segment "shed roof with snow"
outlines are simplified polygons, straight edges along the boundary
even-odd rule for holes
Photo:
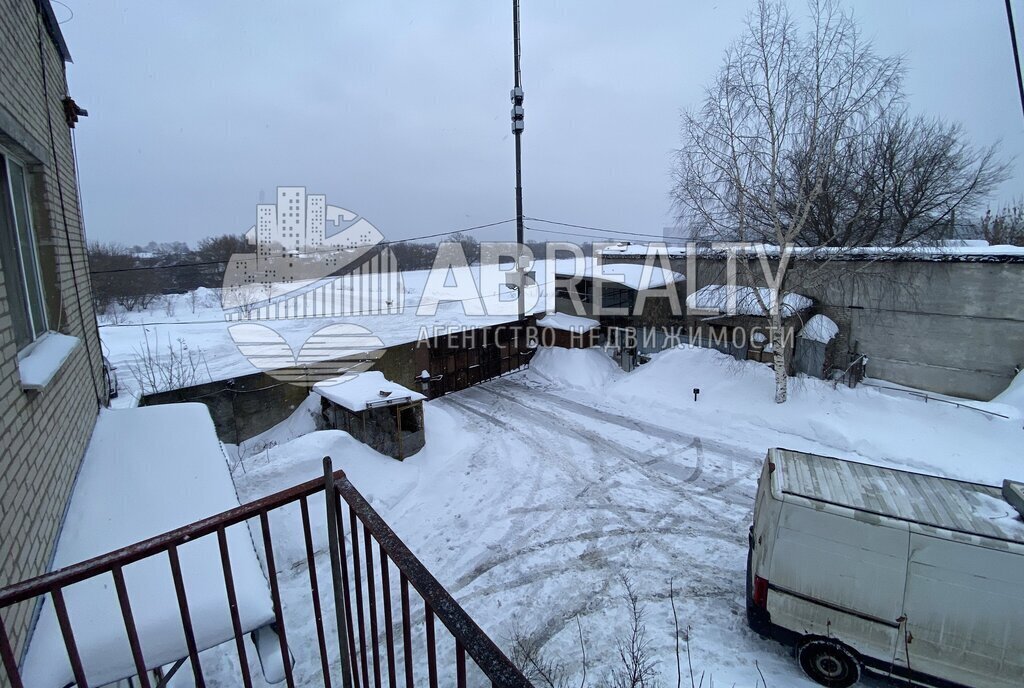
[[[825,315],[817,314],[810,318],[799,332],[798,337],[826,344],[836,337],[839,331],[838,325]]]
[[[774,296],[771,290],[765,287],[759,288],[756,293],[754,287],[740,286],[734,287],[718,284],[713,284],[702,287],[686,297],[686,308],[740,315],[763,316],[767,314],[762,306],[761,301],[770,310],[774,305]],[[783,316],[788,316],[807,309],[813,305],[813,301],[808,297],[795,293],[785,293],[782,298],[781,311]]]
[[[670,284],[681,283],[685,281],[685,275],[667,269],[661,266],[650,266],[638,263],[615,263],[601,262],[596,265],[592,262],[588,261],[582,273],[574,270],[567,270],[560,265],[556,265],[555,272],[556,277],[580,277],[603,281],[624,286],[636,291],[651,289],[661,289]]]
[[[600,327],[599,321],[589,318],[557,312],[555,313],[550,313],[537,320],[537,326],[544,328],[549,328],[557,330],[582,333]]]
[[[358,413],[374,407],[416,402],[426,399],[424,395],[389,380],[380,371],[368,371],[360,373],[350,373],[316,383],[312,390],[322,397],[353,412]]]

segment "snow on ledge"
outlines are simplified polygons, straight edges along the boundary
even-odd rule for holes
[[[661,266],[650,266],[640,263],[591,262],[587,263],[582,273],[571,270],[566,270],[560,265],[556,265],[555,277],[580,277],[603,281],[613,286],[619,284],[635,291],[640,291],[652,289],[662,289],[671,284],[681,283],[685,281],[685,275],[665,268]]]
[[[599,321],[588,318],[557,312],[549,314],[542,318],[537,320],[537,325],[541,327],[565,331],[581,333],[590,331],[600,326]]]
[[[839,332],[839,328],[837,324],[825,315],[819,314],[809,319],[798,335],[799,337],[826,344],[832,340]]]
[[[54,556],[54,570],[118,549],[240,505],[208,409],[198,402],[101,411],[80,469]],[[118,602],[109,575],[100,575],[65,588],[64,595],[89,685],[105,685],[136,673]],[[124,577],[147,667],[166,665],[188,655],[177,599],[166,556],[151,556],[124,567]],[[224,584],[217,537],[203,537],[179,547],[179,557],[199,651],[231,640],[234,635]],[[247,633],[275,620],[268,585],[247,527],[241,524],[226,531],[242,629]],[[51,600],[45,600],[22,667],[25,686],[60,688],[75,682]]]
[[[721,314],[738,315],[763,316],[767,315],[752,287],[735,287],[735,310],[730,310],[730,289],[727,285],[714,284],[703,287],[686,297],[686,305],[688,309],[711,311],[715,311]],[[795,293],[787,293],[782,296],[781,312],[786,316],[808,309],[813,305],[813,301],[808,297]],[[761,299],[769,310],[775,305],[771,289],[763,287],[758,289]]]
[[[342,406],[353,412],[361,412],[380,402],[390,405],[420,401],[427,397],[389,380],[378,370],[359,373],[351,373],[319,382],[314,385],[313,390],[322,397]]]
[[[79,338],[54,332],[48,332],[38,339],[30,349],[18,362],[18,368],[22,389],[38,390],[45,388],[52,380],[65,362],[80,342]]]

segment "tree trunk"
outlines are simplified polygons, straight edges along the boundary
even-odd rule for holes
[[[781,308],[775,308],[770,316],[771,326],[771,340],[773,356],[773,364],[775,372],[775,402],[781,404],[787,400],[788,382],[785,345],[782,324]],[[776,305],[781,297],[780,292],[776,297]]]

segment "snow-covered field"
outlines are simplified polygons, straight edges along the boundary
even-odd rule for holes
[[[309,402],[286,422],[241,447],[233,478],[243,502],[322,474],[321,457],[328,454],[471,615],[508,652],[514,632],[534,638],[577,686],[585,670],[578,633],[583,632],[588,685],[604,685],[618,662],[618,644],[628,633],[629,614],[622,579],[630,580],[645,611],[646,634],[664,684],[676,683],[676,643],[669,589],[673,586],[682,634],[683,683],[688,685],[687,650],[696,676],[720,686],[757,686],[762,674],[770,687],[811,686],[784,649],[748,631],[744,613],[746,538],[761,461],[770,446],[781,446],[991,483],[1007,478],[1024,479],[1020,411],[1011,420],[864,387],[852,390],[813,380],[793,380],[789,403],[774,405],[772,371],[759,363],[737,361],[705,348],[666,351],[628,375],[621,372],[599,351],[540,350],[531,369],[426,403],[427,448],[402,463],[380,456],[340,431],[314,431]],[[275,520],[275,547],[299,684],[320,685],[303,542],[296,514]],[[204,653],[208,685],[236,685],[233,647],[226,646]],[[326,551],[317,558],[320,581],[330,580]],[[323,542],[324,518],[314,509],[316,540]],[[324,619],[334,619],[330,599],[325,597]]]
[[[122,396],[115,402],[116,406],[133,406],[140,390],[137,369],[148,348],[166,360],[169,347],[177,351],[183,346],[199,362],[192,385],[259,372],[232,339],[219,290],[201,288],[195,292],[160,297],[142,311],[118,312],[116,306],[98,318],[104,354],[117,369]],[[511,302],[512,315],[468,315],[462,302],[441,303],[433,315],[417,315],[417,308],[423,298],[429,271],[403,272],[405,308],[401,313],[378,313],[371,302],[373,294],[369,289],[364,291],[365,304],[357,303],[337,317],[315,317],[254,321],[271,328],[285,340],[294,353],[298,354],[303,344],[318,330],[335,323],[344,322],[362,327],[380,339],[384,346],[416,341],[423,329],[479,327],[514,320],[515,293],[503,288],[498,293],[488,294],[488,312],[499,313],[499,300],[506,310]]]

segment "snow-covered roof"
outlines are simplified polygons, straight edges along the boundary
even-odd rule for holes
[[[563,313],[558,312],[548,314],[544,317],[537,320],[537,326],[542,327],[573,332],[587,332],[600,326],[599,321],[584,317],[571,315]]]
[[[207,408],[198,402],[101,411],[83,461],[53,559],[54,571],[239,506],[227,464]],[[67,587],[64,594],[70,618],[77,624],[76,644],[90,685],[105,685],[136,674],[118,601],[106,574]],[[188,655],[176,594],[165,557],[152,556],[123,568],[137,630],[148,668],[168,664]],[[178,549],[198,649],[205,650],[234,638],[224,584],[217,537],[202,537]],[[274,621],[268,586],[246,525],[226,530],[242,628],[247,633]],[[21,671],[25,685],[43,688],[60,688],[75,682],[51,601],[46,598]]]
[[[825,315],[819,314],[810,318],[798,334],[799,337],[826,344],[832,340],[839,332],[839,328],[837,324]]]
[[[919,473],[915,473],[786,449],[772,449],[771,457],[779,467],[774,478],[783,492],[852,509],[864,511],[931,527],[1024,543],[1024,526],[1017,518],[1006,518],[1013,513],[1013,507],[1003,499],[999,488]]]
[[[426,398],[423,394],[416,392],[389,380],[380,371],[368,371],[360,373],[350,373],[316,383],[312,390],[322,397],[354,412],[360,412],[376,405],[392,405],[420,401]]]
[[[942,242],[937,245],[903,246],[899,247],[871,246],[849,248],[845,247],[805,247],[790,246],[790,254],[818,260],[919,261],[948,262],[1024,262],[1024,247],[1007,245],[991,245],[982,240],[956,240]],[[689,245],[665,245],[655,242],[658,251],[676,259],[687,255],[689,246],[697,255],[709,257],[723,257],[728,253],[739,255],[756,255],[760,253],[769,256],[779,255],[779,246],[753,243],[743,246],[721,242],[695,242]],[[648,243],[624,243],[619,245],[604,248],[600,253],[611,256],[645,256],[655,251]]]
[[[745,315],[760,316],[767,315],[752,287],[740,286],[731,288],[726,285],[712,284],[701,288],[686,297],[686,305],[688,309],[711,311],[733,315]],[[782,298],[781,310],[783,315],[790,315],[809,308],[814,304],[810,298],[796,293],[785,293]],[[774,306],[774,295],[770,289],[763,287],[758,289],[761,299],[770,311]],[[735,308],[731,308],[730,299],[731,293],[735,293]]]
[[[635,291],[664,288],[666,285],[685,281],[685,275],[655,265],[649,267],[640,263],[615,263],[599,262],[596,266],[589,261],[582,272],[564,269],[560,261],[555,267],[555,275],[559,277],[579,276],[608,282],[621,284]]]

